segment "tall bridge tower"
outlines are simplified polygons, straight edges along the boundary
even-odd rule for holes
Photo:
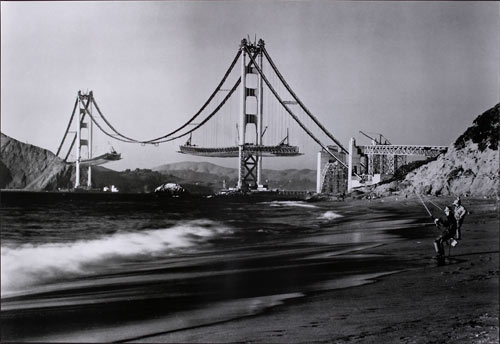
[[[80,187],[80,166],[82,159],[82,147],[86,147],[87,159],[92,159],[92,136],[93,124],[89,116],[86,116],[87,111],[91,112],[92,107],[91,105],[93,96],[93,92],[91,91],[87,94],[83,94],[80,90],[78,94],[79,114],[77,122],[77,130],[76,134],[77,136],[75,168],[76,168],[75,175],[75,189]],[[91,188],[92,165],[88,165],[87,182],[87,187]]]
[[[71,116],[65,132],[57,151],[56,157],[62,152],[63,147],[68,149],[63,161],[68,164],[75,165],[75,180],[74,189],[82,188],[81,181],[81,168],[87,167],[87,189],[92,188],[92,166],[97,166],[112,161],[120,160],[122,156],[113,150],[113,152],[100,155],[96,157],[93,156],[93,135],[94,125],[102,132],[112,138],[126,142],[137,142],[132,140],[126,141],[120,137],[113,136],[103,128],[103,125],[96,121],[96,117],[93,112],[94,107],[100,117],[114,132],[118,134],[105,118],[96,103],[92,91],[85,93],[78,91]],[[68,163],[68,158],[73,150],[75,147],[75,161]],[[69,130],[75,126],[74,121],[76,119],[76,130]],[[70,135],[72,139],[67,140]]]
[[[258,59],[258,64],[262,67],[264,42],[261,38],[257,45],[252,44],[248,44],[247,40],[243,39],[240,46],[242,52],[241,67],[241,96],[238,141],[238,189],[243,189],[250,185],[262,185],[262,157],[259,152],[255,152],[245,149],[247,145],[262,146],[263,112],[263,82],[262,77],[254,65],[248,62],[249,58],[247,54],[251,54]],[[251,132],[247,133],[247,127],[250,125],[255,126],[253,143],[251,139]]]

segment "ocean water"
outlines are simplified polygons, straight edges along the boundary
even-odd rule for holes
[[[410,225],[411,221],[388,220],[388,214],[379,210],[361,212],[347,202],[308,203],[301,201],[235,202],[228,200],[190,199],[144,199],[130,200],[90,199],[54,201],[44,201],[43,197],[33,201],[3,205],[0,210],[1,220],[1,292],[2,340],[76,341],[93,342],[150,339],[157,335],[256,314],[292,299],[307,297],[310,293],[363,284],[379,275],[400,270],[404,264],[386,256],[363,255],[361,250],[400,239],[386,230]]]

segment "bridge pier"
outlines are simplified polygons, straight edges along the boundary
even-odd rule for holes
[[[346,156],[344,152],[339,151],[339,147],[331,145],[327,147],[329,151],[327,152],[323,150],[318,153],[317,160],[317,176],[316,193],[328,193],[338,195],[347,192],[349,180],[348,174],[344,166],[346,162],[346,158],[350,158],[351,155]],[[335,158],[331,158],[333,154]],[[344,165],[338,162],[341,161]]]
[[[258,89],[257,98],[258,106],[256,135],[256,139],[257,145],[261,146],[263,143],[262,137],[263,129],[263,82],[262,75],[258,74]],[[257,185],[262,185],[262,155],[257,153]],[[262,69],[263,66],[263,56],[262,51],[260,51],[258,58],[259,64]],[[261,39],[258,46],[261,49],[264,45],[264,41]]]
[[[259,152],[251,153],[245,150],[245,145],[250,143],[258,146],[262,146],[263,108],[263,82],[262,77],[253,65],[251,61],[247,63],[248,58],[245,48],[250,48],[250,51],[258,54],[258,62],[262,68],[263,56],[262,49],[264,45],[263,40],[260,40],[258,46],[252,45],[247,45],[247,41],[243,38],[240,48],[242,51],[241,74],[241,83],[242,87],[241,92],[240,108],[239,131],[239,141],[238,139],[239,152],[238,156],[239,162],[239,176],[237,185],[238,189],[245,189],[250,186],[256,187],[262,183],[262,157]],[[247,142],[246,128],[250,124],[255,125],[255,142]],[[249,98],[255,98],[256,108],[251,111],[248,107],[247,102]],[[249,84],[248,74],[254,76],[253,78],[257,78],[257,83]]]
[[[243,50],[241,58],[241,82],[242,88],[241,87],[240,111],[239,128],[238,143],[239,149],[238,160],[239,164],[238,173],[238,181],[237,188],[242,190],[244,182],[244,168],[245,170],[244,161],[244,148],[245,142],[246,120],[246,60],[246,54]],[[241,49],[243,46],[243,40],[242,43]]]
[[[93,92],[91,91],[87,94],[82,94],[80,90],[78,93],[79,113],[77,123],[77,137],[75,171],[75,188],[79,188],[81,186],[80,182],[81,176],[80,166],[82,158],[82,154],[81,150],[83,146],[87,147],[87,155],[88,159],[92,159],[92,141],[93,137],[92,128],[93,130],[92,120],[85,121],[87,112],[91,113]],[[87,183],[87,187],[91,188],[92,169],[90,164],[88,167]],[[82,138],[82,130],[86,128],[86,139]]]

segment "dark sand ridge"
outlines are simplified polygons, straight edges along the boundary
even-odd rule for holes
[[[444,266],[438,266],[430,257],[434,254],[431,241],[439,234],[434,227],[428,225],[413,229],[393,230],[394,234],[401,235],[405,240],[364,250],[365,254],[387,255],[421,262],[421,267],[379,278],[372,284],[312,294],[304,298],[293,299],[262,314],[224,323],[138,339],[143,342],[186,342],[195,343],[218,342],[259,342],[263,343],[320,342],[401,343],[499,343],[499,244],[498,209],[495,201],[466,199],[465,203],[471,213],[467,219],[463,231],[464,238]],[[356,205],[386,208],[400,208],[414,211],[419,205],[417,200],[397,200],[393,197],[374,201],[355,201]],[[443,204],[446,200],[433,199]]]

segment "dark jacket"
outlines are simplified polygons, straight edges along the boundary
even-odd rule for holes
[[[449,215],[440,219],[437,219],[436,224],[438,228],[443,227],[445,228],[445,232],[446,230],[454,235],[457,229],[457,221],[455,218],[454,213],[450,211]]]

